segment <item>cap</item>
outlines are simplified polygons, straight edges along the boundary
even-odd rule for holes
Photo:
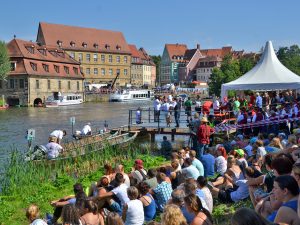
[[[240,149],[235,150],[235,152],[241,157],[245,156],[244,155],[244,150]]]
[[[143,167],[143,161],[141,159],[137,159],[136,161],[135,159],[135,165],[138,166],[139,169],[142,169]]]
[[[258,138],[256,137],[252,137],[250,140],[250,144],[252,145],[256,142]]]

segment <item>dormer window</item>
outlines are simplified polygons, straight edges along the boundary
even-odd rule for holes
[[[61,72],[59,70],[59,66],[55,65],[54,64],[54,68],[57,74],[58,73]]]
[[[31,46],[27,46],[26,48],[28,51],[29,52],[32,54],[34,54],[34,46],[33,45]]]
[[[75,42],[73,41],[71,41],[70,44],[71,47],[75,47]]]
[[[106,44],[105,47],[108,51],[110,49],[110,45]]]
[[[58,39],[57,44],[59,47],[62,47],[62,42],[63,41],[59,40]]]
[[[94,49],[95,47],[97,50],[99,45],[96,43],[94,43],[93,47],[94,45]]]
[[[117,45],[116,48],[117,50],[121,50],[121,46]]]
[[[31,62],[30,64],[33,70],[36,71],[37,71],[37,65],[38,64],[34,63]]]
[[[43,68],[46,72],[49,72],[49,65],[46,64],[42,64]]]
[[[50,51],[49,52],[55,57],[57,57],[57,50],[52,51],[54,50]]]
[[[84,48],[87,48],[87,43],[85,42],[83,42],[82,45]]]

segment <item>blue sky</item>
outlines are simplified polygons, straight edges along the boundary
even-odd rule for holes
[[[194,48],[198,42],[202,48],[219,48],[223,46],[231,45],[235,50],[258,51],[263,46],[267,40],[272,40],[275,49],[281,46],[289,46],[293,44],[300,44],[300,1],[294,0],[253,0],[249,1],[237,0],[180,0],[126,0],[88,0],[84,1],[56,0],[19,0],[13,1],[1,0],[0,27],[0,40],[10,41],[15,33],[19,39],[35,40],[39,21],[112,30],[122,31],[128,43],[143,47],[151,54],[162,54],[165,43],[182,43],[187,44],[189,48]]]

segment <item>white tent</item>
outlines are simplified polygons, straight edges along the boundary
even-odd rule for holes
[[[254,90],[258,91],[265,90],[273,90],[296,89],[300,89],[300,77],[285,67],[278,59],[274,51],[271,41],[267,41],[263,54],[260,60],[254,68],[249,71],[241,77],[231,82],[224,84],[222,84],[221,93],[222,98],[227,95],[227,90]]]

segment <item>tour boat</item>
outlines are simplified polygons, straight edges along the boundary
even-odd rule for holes
[[[74,105],[83,103],[82,95],[78,94],[69,94],[63,95],[59,92],[56,92],[52,94],[54,95],[48,97],[45,103],[45,106],[48,107],[56,107],[61,106]]]
[[[154,92],[150,90],[119,90],[121,91],[116,91],[116,92],[111,94],[110,97],[110,101],[117,102],[127,101],[138,100],[150,100],[154,98]]]

